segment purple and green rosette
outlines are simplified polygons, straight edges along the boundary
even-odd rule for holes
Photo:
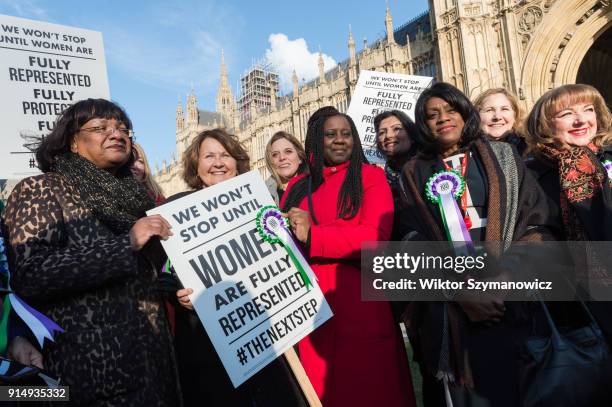
[[[2,285],[8,293],[5,297],[2,304],[2,318],[0,321],[0,353],[5,353],[8,343],[8,322],[11,309],[19,316],[29,329],[37,340],[41,348],[44,346],[44,339],[47,338],[53,342],[55,332],[65,332],[62,328],[43,314],[31,307],[15,294],[10,291],[10,275],[4,240],[0,235],[0,278],[2,281]]]
[[[308,264],[294,240],[288,228],[287,221],[283,216],[279,208],[273,205],[269,205],[261,208],[258,212],[256,218],[257,231],[264,240],[272,244],[281,244],[285,249],[295,265],[308,290],[313,286],[311,279],[308,274],[306,268]]]
[[[455,171],[441,171],[431,176],[426,183],[425,192],[427,199],[438,206],[441,215],[448,240],[454,242],[471,242],[471,238],[456,200],[462,196],[465,190],[465,182],[462,176]]]
[[[606,171],[609,179],[612,180],[612,160],[606,160],[602,162],[602,164]]]

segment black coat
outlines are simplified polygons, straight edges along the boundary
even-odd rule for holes
[[[612,181],[608,178],[607,182],[601,190],[595,192],[591,197],[579,201],[567,200],[572,216],[576,217],[577,224],[582,226],[585,240],[600,241],[612,241],[612,189],[610,185]],[[541,157],[529,157],[526,162],[527,166],[532,172],[548,197],[551,216],[556,217],[559,224],[563,224],[560,196],[562,192],[560,176],[558,165],[551,160]],[[587,302],[590,310],[599,324],[609,343],[612,343],[612,318],[610,312],[612,308],[612,302],[607,301]],[[581,308],[574,305],[571,309],[568,305],[563,310],[564,318],[569,324],[573,324],[580,320],[584,323],[584,316]],[[600,165],[605,160],[612,160],[612,147],[606,147],[592,158],[596,158],[595,165]],[[570,231],[565,226],[557,231],[559,240],[567,240]],[[604,255],[606,266],[610,266],[610,254],[607,249]],[[587,293],[582,293],[583,298],[588,298]],[[576,261],[581,262],[581,258]],[[584,269],[588,267],[580,267]]]
[[[524,137],[523,137],[517,133],[511,131],[506,133],[498,141],[507,143],[513,145],[516,149],[518,153],[521,157],[524,157],[528,147]]]
[[[465,405],[478,405],[476,399],[484,398],[493,406],[518,406],[517,358],[519,346],[529,333],[529,327],[523,317],[524,307],[519,303],[506,303],[507,310],[501,322],[490,326],[469,321],[466,315],[456,302],[415,302],[406,314],[411,338],[424,375],[424,397],[428,406],[445,406],[444,393],[440,382],[435,379],[441,357],[445,307],[447,308],[451,355],[451,367],[457,380],[473,381],[474,391],[465,393],[459,396],[461,389],[454,388],[453,399],[464,396],[471,401]],[[549,240],[551,236],[551,227],[546,198],[514,148],[505,158],[514,162],[517,172],[516,220],[513,227],[507,224],[508,180],[492,148],[493,143],[480,138],[470,146],[469,150],[472,154],[472,164],[480,167],[483,171],[485,184],[480,187],[485,190],[487,223],[484,240],[495,242],[505,241],[510,236],[505,230],[511,229],[511,240]],[[445,169],[439,158],[417,156],[405,165],[402,174],[402,190],[405,210],[400,216],[407,218],[407,239],[425,241],[446,241],[440,210],[424,197],[427,180],[435,173]]]

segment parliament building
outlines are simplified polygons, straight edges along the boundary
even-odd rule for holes
[[[193,90],[188,96],[185,110],[180,101],[176,111],[176,151],[172,159],[156,169],[155,176],[167,196],[187,189],[181,178],[181,156],[194,137],[202,130],[223,126],[237,136],[249,152],[252,168],[267,176],[264,154],[267,141],[276,131],[283,130],[291,133],[303,141],[306,133],[306,123],[312,112],[323,106],[332,105],[345,113],[361,69],[428,76],[451,83],[473,98],[488,88],[504,87],[516,93],[525,108],[529,108],[540,95],[549,89],[566,83],[587,83],[598,88],[608,101],[612,101],[612,0],[429,0],[429,11],[395,28],[389,7],[384,18],[386,35],[370,44],[364,41],[359,50],[349,29],[347,42],[348,58],[326,71],[321,54],[318,61],[319,77],[301,85],[294,73],[292,93],[278,96],[278,76],[263,64],[254,65],[241,79],[241,95],[237,100],[232,93],[223,56],[215,112],[199,110]]]

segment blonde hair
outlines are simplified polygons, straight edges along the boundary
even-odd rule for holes
[[[272,158],[272,144],[281,139],[285,139],[291,143],[295,149],[298,156],[301,161],[301,163],[298,168],[296,175],[307,172],[308,168],[305,151],[298,139],[291,134],[283,131],[278,131],[271,137],[266,146],[265,153],[265,159],[267,168],[278,186],[282,185],[283,183],[280,177],[274,169]]]
[[[152,175],[151,169],[145,154],[144,150],[141,145],[137,143],[133,143],[132,148],[134,156],[134,162],[140,158],[144,164],[144,176],[143,183],[145,187],[154,197],[156,199],[163,196],[163,192],[160,186],[154,179]]]
[[[475,99],[474,104],[479,113],[484,104],[485,100],[490,96],[497,94],[503,94],[509,101],[515,114],[515,121],[512,127],[512,131],[520,134],[521,136],[524,132],[522,126],[524,118],[524,112],[518,103],[518,99],[515,94],[509,91],[504,88],[492,88],[483,92]]]
[[[568,84],[550,90],[540,97],[533,107],[526,122],[527,142],[534,150],[540,150],[542,146],[547,145],[552,146],[558,143],[554,136],[552,120],[556,114],[562,110],[579,103],[592,103],[595,109],[597,124],[597,132],[592,141],[596,146],[601,147],[612,145],[612,115],[599,91],[590,85],[582,84]]]

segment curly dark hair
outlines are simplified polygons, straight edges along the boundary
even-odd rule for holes
[[[53,171],[53,167],[56,157],[71,151],[71,147],[74,137],[85,123],[95,118],[114,119],[126,126],[129,130],[133,129],[131,120],[121,106],[114,102],[109,101],[105,99],[95,99],[89,98],[78,102],[65,109],[56,120],[54,127],[50,134],[43,138],[35,152],[38,168],[43,172],[48,172]],[[132,153],[129,159],[119,170],[121,172],[128,170],[135,158]]]
[[[205,130],[198,134],[184,153],[182,158],[183,164],[183,179],[188,186],[193,189],[202,189],[204,185],[198,174],[198,164],[201,145],[204,140],[208,138],[212,138],[219,142],[229,154],[232,157],[237,161],[237,171],[238,175],[248,172],[250,169],[250,160],[247,152],[240,142],[238,141],[237,137],[220,128]]]
[[[438,144],[427,123],[427,118],[426,105],[430,98],[437,97],[443,99],[461,115],[465,124],[464,125],[459,143],[459,151],[465,151],[475,141],[480,138],[485,137],[480,127],[480,117],[479,113],[468,97],[458,89],[452,85],[444,82],[438,82],[427,89],[420,95],[417,101],[415,109],[415,114],[416,124],[418,131],[414,136],[420,152],[425,155],[430,156],[434,156],[440,153]]]
[[[368,163],[363,151],[357,129],[353,120],[347,115],[330,106],[326,106],[315,111],[309,120],[305,142],[305,149],[306,155],[309,159],[309,174],[297,181],[289,191],[283,210],[287,211],[293,207],[298,207],[301,202],[308,194],[308,186],[311,182],[312,192],[316,191],[323,182],[324,156],[324,123],[333,116],[342,116],[347,120],[351,128],[353,140],[353,148],[346,176],[340,189],[337,205],[337,217],[344,219],[353,218],[358,212],[361,206],[363,198],[363,189],[361,173],[362,164]]]

